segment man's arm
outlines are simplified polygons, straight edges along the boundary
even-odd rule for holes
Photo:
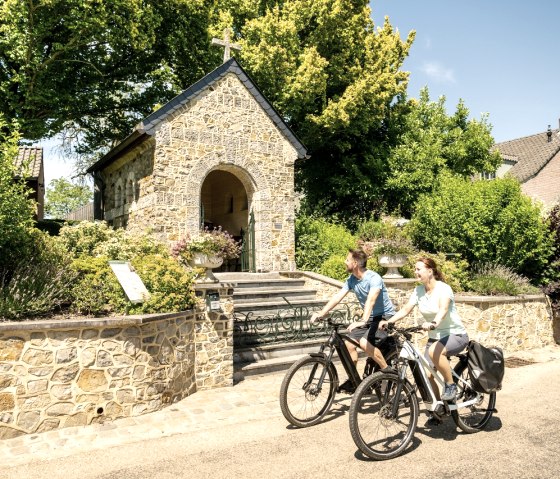
[[[322,318],[339,303],[345,297],[348,292],[348,289],[342,289],[335,294],[319,312],[315,312],[311,317],[310,322],[313,323],[317,320]]]

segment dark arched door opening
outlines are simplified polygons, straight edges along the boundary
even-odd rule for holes
[[[201,192],[201,226],[211,229],[220,227],[229,233],[237,240],[242,240],[246,234],[249,220],[248,199],[246,189],[240,180],[232,173],[220,170],[214,170],[208,174],[202,185]],[[221,271],[241,271],[241,259],[226,262],[221,266]]]

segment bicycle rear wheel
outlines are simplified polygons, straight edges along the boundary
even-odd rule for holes
[[[336,372],[332,363],[327,364],[326,359],[319,357],[307,356],[295,362],[287,372],[283,380],[280,391],[280,404],[283,415],[292,425],[299,427],[306,427],[314,425],[321,421],[330,408],[334,399],[336,386],[338,381]],[[326,372],[322,385],[318,384],[321,374],[326,367]]]
[[[487,425],[493,414],[495,408],[496,398],[496,393],[484,394],[477,392],[470,386],[471,382],[468,373],[468,366],[466,362],[461,361],[455,366],[454,371],[462,380],[461,382],[454,378],[458,388],[456,403],[459,405],[465,402],[475,401],[471,405],[451,411],[452,416],[457,426],[463,431],[467,433],[473,433],[482,429]]]
[[[397,375],[378,372],[365,379],[357,389],[352,398],[349,417],[351,435],[357,447],[368,457],[379,460],[390,459],[402,454],[413,438],[417,423],[419,411],[418,401],[413,388],[407,380],[402,385],[402,389],[398,397],[396,395],[398,379]],[[397,403],[397,412],[393,415],[393,405]]]

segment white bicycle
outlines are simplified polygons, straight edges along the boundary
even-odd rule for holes
[[[389,334],[395,336],[400,348],[400,353],[395,373],[378,372],[363,380],[352,397],[349,417],[351,435],[358,448],[367,456],[374,459],[381,460],[393,458],[403,453],[412,440],[417,424],[419,409],[418,391],[428,411],[438,411],[440,415],[451,415],[458,427],[466,433],[473,433],[483,429],[487,424],[495,411],[496,393],[485,394],[475,391],[469,378],[466,352],[456,355],[459,361],[451,371],[458,390],[455,401],[442,401],[437,399],[428,377],[428,372],[432,374],[439,385],[444,386],[443,378],[429,365],[422,352],[411,343],[412,333],[425,331],[419,327],[397,329],[390,325]],[[411,369],[413,381],[406,376]]]

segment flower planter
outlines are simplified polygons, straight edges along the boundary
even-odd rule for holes
[[[213,268],[217,268],[221,266],[223,262],[223,258],[216,256],[210,256],[204,253],[197,253],[193,253],[193,258],[188,262],[192,267],[201,268],[205,269],[204,273],[197,280],[197,282],[202,283],[209,283],[218,282],[219,280],[213,275],[212,270]]]
[[[407,260],[407,256],[402,254],[384,254],[379,256],[378,261],[380,266],[387,268],[387,272],[383,276],[383,278],[390,279],[399,279],[404,277],[399,273],[398,269],[406,264]]]

